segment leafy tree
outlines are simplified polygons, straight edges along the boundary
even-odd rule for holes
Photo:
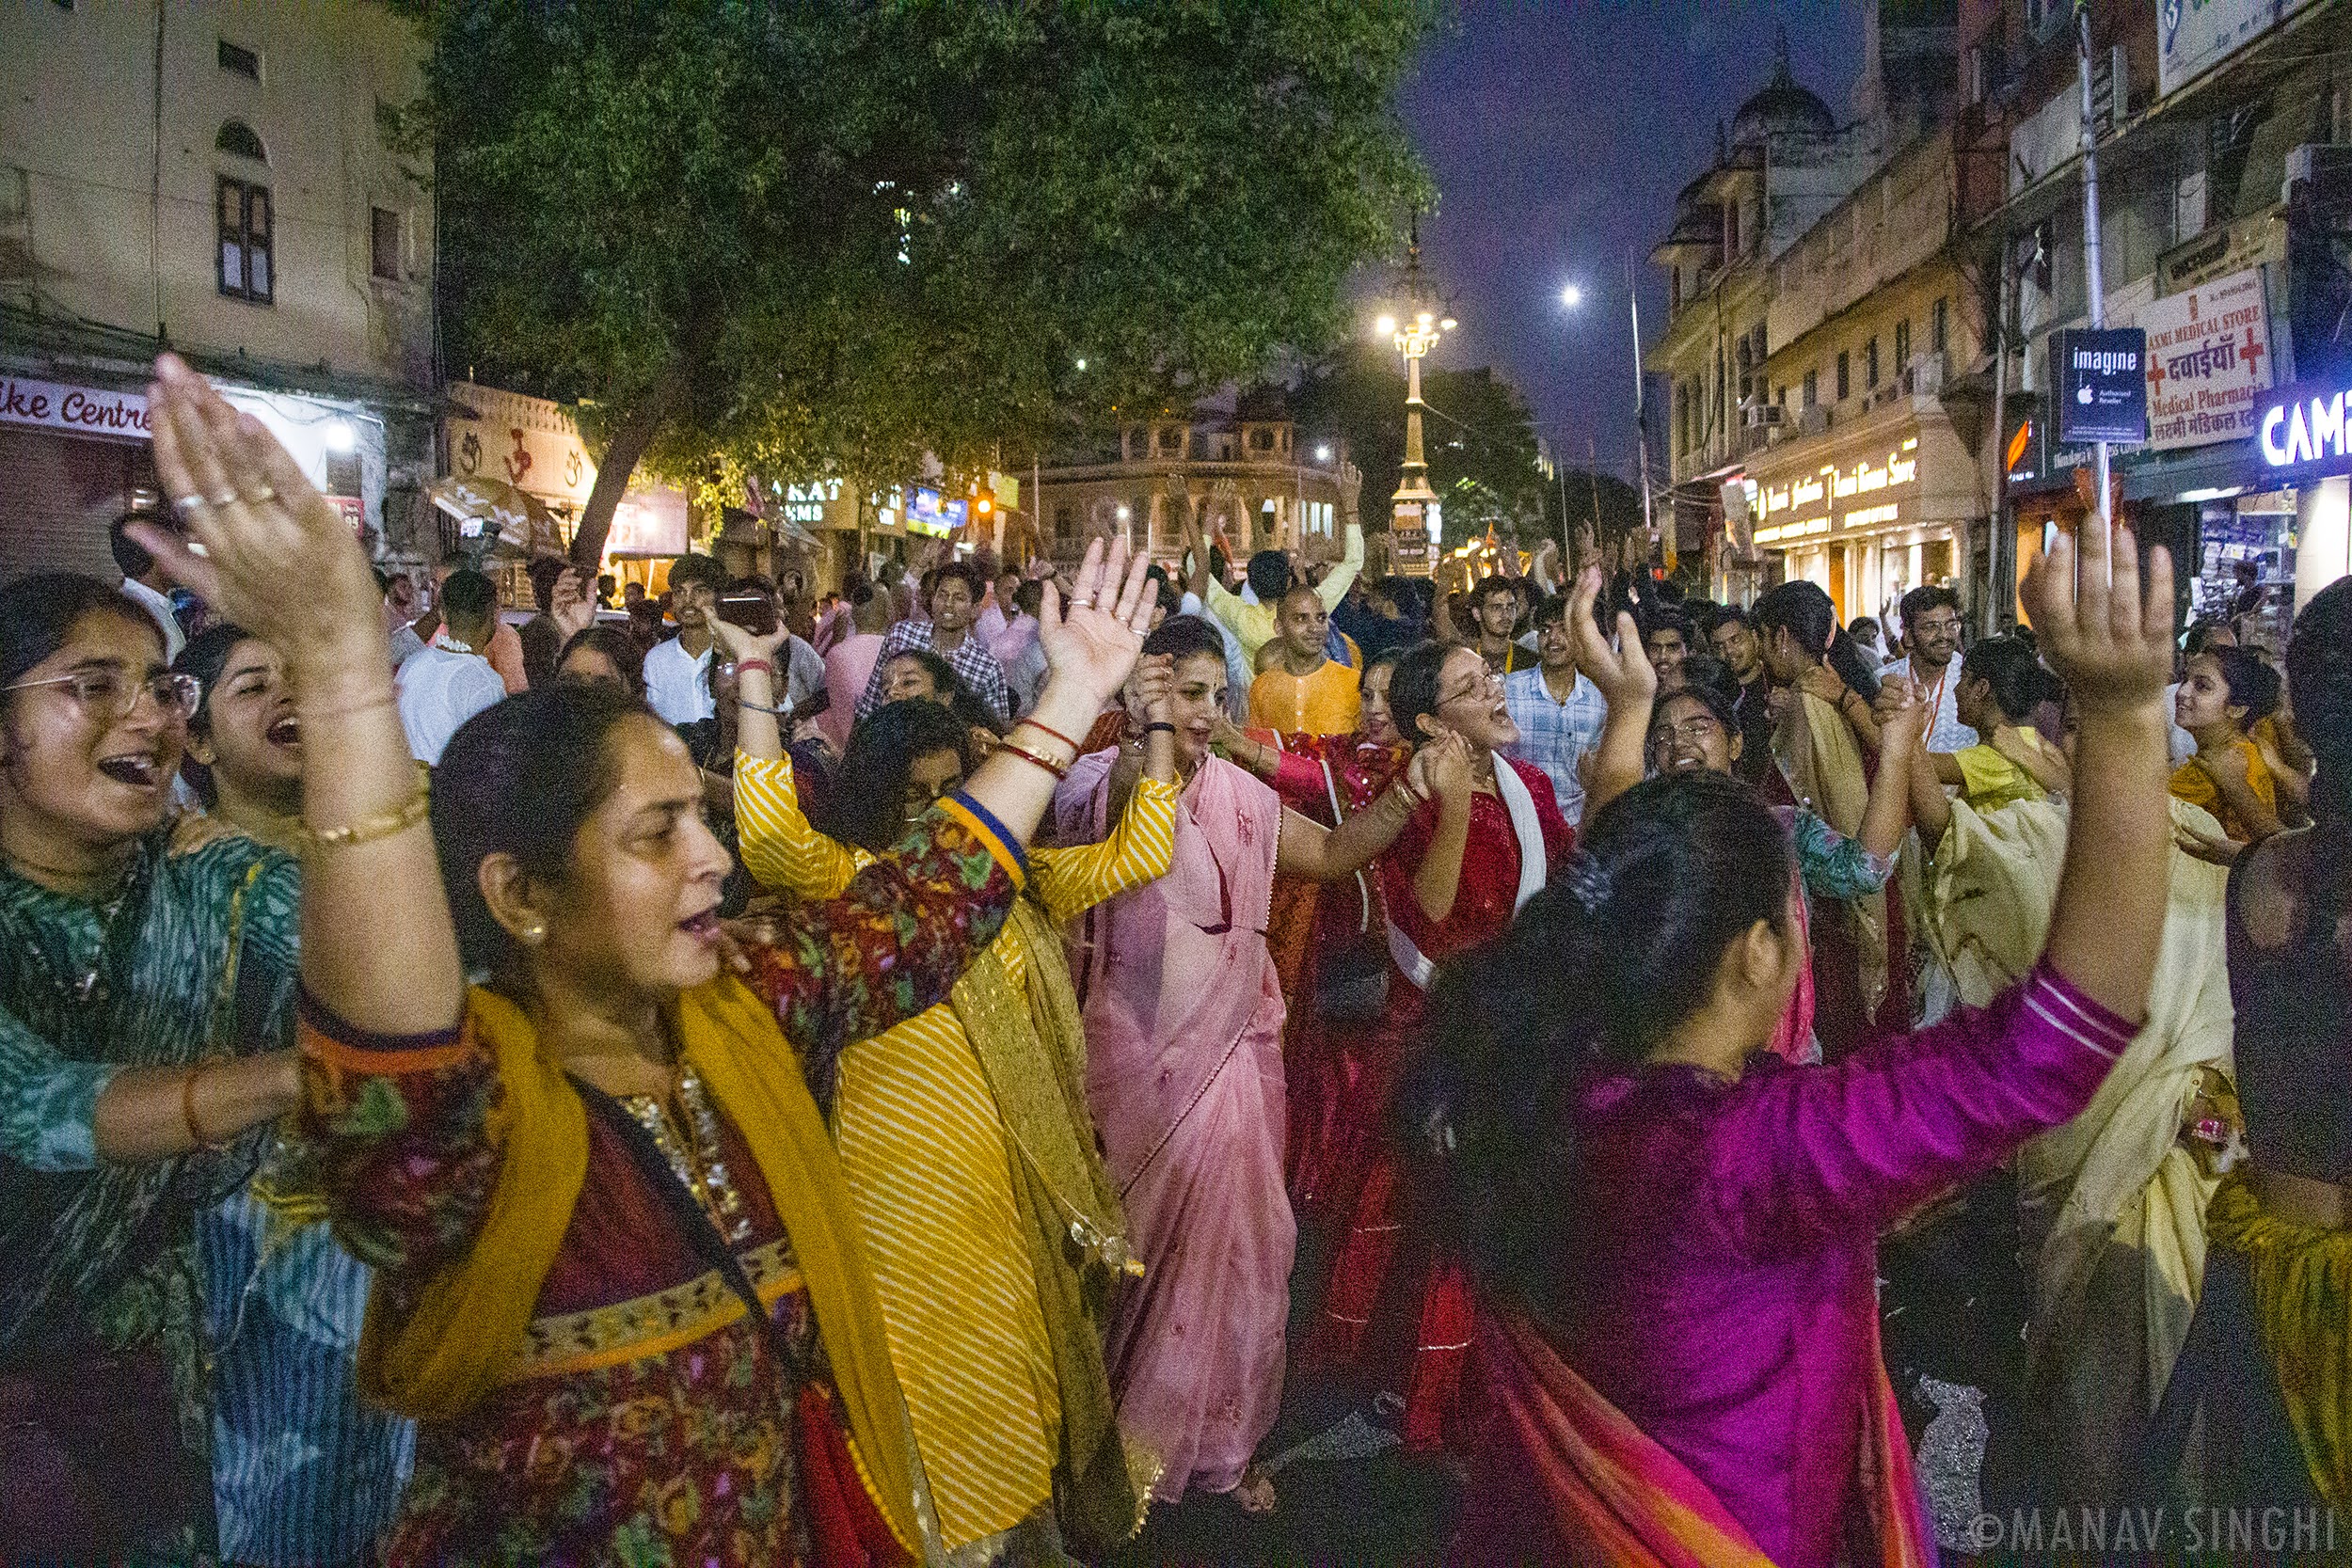
[[[1260,374],[1285,351],[1316,351],[1344,327],[1341,285],[1354,263],[1392,245],[1396,219],[1428,193],[1391,103],[1392,89],[1435,22],[1435,0],[1199,0],[1153,6],[915,0],[407,0],[433,45],[424,99],[400,117],[415,145],[434,150],[453,359],[492,381],[580,399],[602,464],[573,551],[592,560],[639,459],[669,471],[802,478],[830,469],[862,487],[903,476],[926,449],[959,467],[1036,444],[1061,422]]]

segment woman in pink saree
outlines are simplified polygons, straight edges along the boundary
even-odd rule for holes
[[[1326,881],[1352,875],[1390,845],[1417,804],[1417,782],[1401,780],[1370,807],[1330,831],[1284,809],[1271,788],[1209,750],[1228,686],[1220,635],[1196,617],[1174,617],[1152,633],[1145,655],[1173,659],[1180,805],[1172,868],[1166,878],[1090,911],[1072,954],[1087,1024],[1089,1101],[1146,1274],[1115,1310],[1106,1354],[1122,1433],[1154,1449],[1165,1466],[1154,1496],[1173,1502],[1189,1488],[1229,1494],[1251,1513],[1273,1508],[1272,1485],[1248,1468],[1279,1407],[1295,1228],[1284,1184],[1285,1093],[1280,1044],[1285,1007],[1264,936],[1275,872]],[[1107,832],[1133,772],[1123,751],[1093,753],[1073,765],[1056,800],[1060,843],[1088,842]]]

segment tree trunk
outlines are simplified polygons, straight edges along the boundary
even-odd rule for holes
[[[597,476],[582,514],[569,551],[572,562],[593,576],[597,570],[617,505],[625,494],[637,463],[659,434],[688,388],[688,367],[682,359],[674,363],[653,385],[639,403],[615,428],[604,452],[599,456]]]

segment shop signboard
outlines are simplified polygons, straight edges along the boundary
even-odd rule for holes
[[[446,420],[449,473],[458,477],[500,479],[556,507],[585,507],[596,477],[596,466],[589,458],[571,412],[555,402],[467,383],[453,383],[449,388],[450,402],[469,411],[470,417],[453,415]]]
[[[667,486],[645,486],[629,489],[616,506],[605,547],[606,557],[673,557],[685,554],[689,549],[690,510],[686,493]]]
[[[968,517],[970,502],[964,498],[946,498],[935,487],[916,486],[909,492],[906,526],[910,531],[944,538],[963,527]]]
[[[2052,378],[2058,401],[2058,436],[2065,442],[2096,441],[2137,444],[2146,440],[2148,407],[2145,334],[2137,328],[2065,330],[2052,335]]]
[[[2347,431],[2347,415],[2352,415],[2352,374],[2328,381],[2307,381],[2265,394],[2255,411],[2257,461],[2266,483],[2291,483],[2335,474],[2352,473],[2352,431]]]
[[[151,436],[146,398],[142,394],[0,376],[0,424],[38,426],[83,434],[147,440]]]
[[[2185,290],[2142,306],[2135,317],[2145,335],[2149,444],[2159,451],[2253,436],[2257,401],[2272,383],[2272,362],[2262,270],[2256,268]]]
[[[2168,97],[2243,47],[2305,8],[2314,0],[2158,0],[2158,95]]]

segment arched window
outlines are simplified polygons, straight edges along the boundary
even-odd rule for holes
[[[224,122],[215,138],[216,150],[264,164],[268,162],[264,146],[256,133],[243,121],[233,119]]]

